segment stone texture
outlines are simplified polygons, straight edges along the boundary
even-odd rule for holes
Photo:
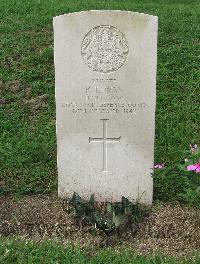
[[[153,186],[151,174],[153,166],[155,112],[156,90],[157,24],[157,17],[144,14],[122,11],[86,11],[59,16],[54,18],[54,38],[55,60],[56,92],[58,171],[58,191],[60,197],[70,197],[75,190],[84,198],[88,198],[94,192],[97,201],[115,201],[120,200],[122,195],[133,201],[139,198],[141,202],[151,203],[152,199]]]

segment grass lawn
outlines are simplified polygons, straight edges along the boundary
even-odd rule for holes
[[[200,204],[200,194],[195,193],[188,185],[200,186],[200,177],[196,174],[195,183],[191,183],[177,171],[172,170],[174,165],[185,158],[185,151],[190,144],[199,143],[199,122],[200,118],[199,101],[199,90],[200,76],[199,65],[200,7],[199,0],[100,0],[0,0],[1,21],[0,28],[1,37],[0,70],[0,196],[9,193],[20,194],[53,192],[57,190],[55,113],[53,49],[53,33],[52,20],[54,16],[70,12],[94,9],[118,9],[141,12],[158,16],[159,20],[157,90],[156,132],[155,153],[155,162],[164,163],[168,168],[165,173],[159,176],[154,184],[154,198],[165,201],[190,199],[189,203],[196,206]],[[66,247],[50,242],[37,243],[33,242],[20,242],[16,240],[1,238],[0,243],[0,263],[82,263],[122,263],[150,263],[154,264],[177,263],[200,263],[200,257],[189,258],[176,260],[170,257],[148,256],[139,256],[130,251],[116,252],[111,249],[94,252],[71,247]]]
[[[29,264],[41,263],[43,264],[48,263],[57,264],[61,263],[74,264],[95,264],[93,263],[103,264],[107,263],[112,264],[145,264],[185,264],[200,263],[200,256],[195,255],[189,258],[176,259],[172,257],[164,257],[156,255],[154,256],[142,256],[135,254],[131,251],[126,251],[118,252],[111,249],[93,252],[81,249],[77,247],[61,246],[55,243],[51,242],[44,242],[40,243],[32,242],[28,242],[17,240],[0,240],[0,262],[3,264],[12,264],[10,263],[22,264],[31,263]]]

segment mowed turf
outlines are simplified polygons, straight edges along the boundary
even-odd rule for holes
[[[114,264],[179,264],[196,264],[200,263],[200,257],[198,254],[194,254],[193,256],[185,258],[166,257],[157,255],[148,256],[144,256],[138,255],[133,252],[129,250],[125,250],[121,252],[112,250],[111,248],[104,250],[93,251],[89,250],[84,250],[77,247],[67,246],[62,246],[52,242],[46,242],[38,243],[29,241],[11,240],[0,240],[0,259],[1,263],[6,264],[12,264],[10,263],[21,264],[27,263],[34,264],[38,263],[45,264],[49,263],[56,264],[60,264],[64,263],[71,264],[107,264],[105,263]]]
[[[197,1],[190,1],[184,0],[180,1],[164,0],[127,1],[93,0],[86,1],[66,0],[8,0],[1,0],[0,5],[1,20],[0,29],[1,36],[0,40],[1,46],[0,61],[1,65],[0,76],[0,194],[11,192],[18,193],[37,193],[55,191],[57,186],[56,150],[54,80],[53,49],[53,33],[52,20],[54,16],[70,12],[94,9],[119,9],[140,12],[158,16],[159,20],[157,90],[156,132],[155,151],[155,162],[163,162],[169,167],[185,158],[184,151],[192,143],[199,143],[199,122],[200,118],[199,101],[199,87],[200,75],[198,61],[199,57],[200,15],[200,6]]]

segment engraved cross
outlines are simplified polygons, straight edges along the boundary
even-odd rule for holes
[[[99,119],[102,120],[103,126],[103,137],[101,138],[93,138],[89,137],[89,143],[92,142],[99,142],[103,143],[103,167],[102,171],[105,172],[107,171],[107,143],[112,142],[120,142],[121,136],[117,138],[108,138],[107,135],[107,121],[110,119]]]

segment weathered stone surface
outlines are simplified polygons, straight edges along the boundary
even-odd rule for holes
[[[151,203],[153,186],[151,174],[153,166],[156,82],[157,17],[148,15],[124,11],[87,11],[59,16],[54,18],[55,63],[56,87],[57,129],[58,159],[58,183],[59,197],[70,197],[75,190],[81,197],[88,198],[93,192],[97,200],[101,201],[110,200],[114,201],[121,200],[122,195],[132,200],[140,198],[142,202]]]

